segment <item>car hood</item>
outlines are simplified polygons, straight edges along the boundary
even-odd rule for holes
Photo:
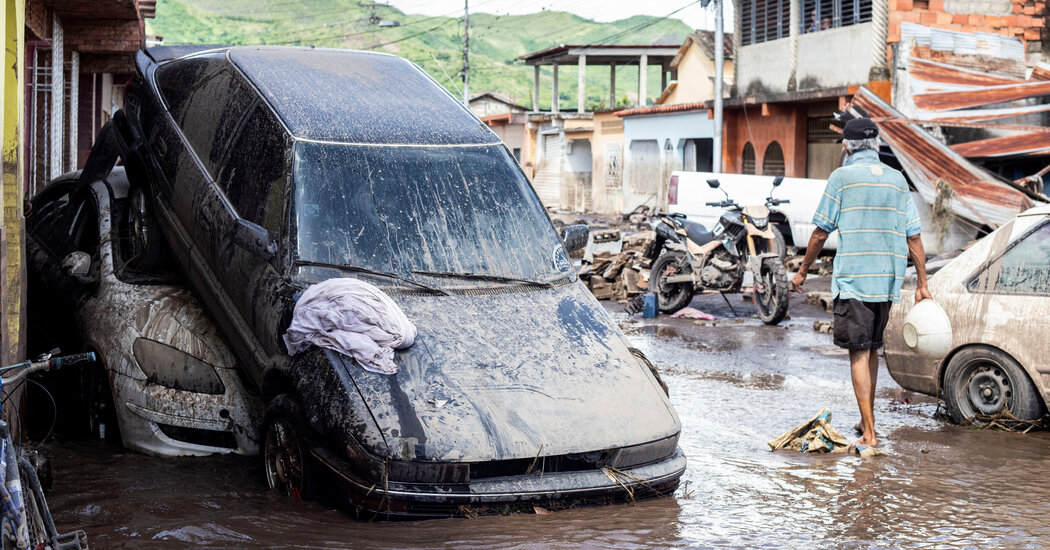
[[[528,458],[613,449],[675,436],[680,430],[680,421],[652,373],[630,353],[627,343],[604,309],[579,282],[555,289],[505,288],[471,291],[470,295],[394,297],[419,332],[413,346],[395,353],[400,372],[391,376],[368,372],[343,355],[343,366],[370,410],[381,436],[363,443],[374,452],[400,460],[483,461]]]

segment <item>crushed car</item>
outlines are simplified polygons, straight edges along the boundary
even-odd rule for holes
[[[885,334],[885,360],[890,374],[903,388],[943,399],[951,418],[959,424],[1007,413],[1016,419],[1034,421],[1044,416],[1050,397],[1050,352],[1045,337],[1050,329],[1046,314],[1050,309],[1050,207],[1044,205],[1023,212],[942,265],[929,277],[928,286],[934,298],[947,314],[952,326],[951,351],[942,357],[928,359],[921,357],[906,345],[903,329],[904,319],[914,303],[915,273],[905,277],[901,303],[892,308]]]
[[[30,211],[26,219],[30,314],[44,313],[49,340],[67,350],[93,350],[106,372],[107,392],[95,392],[94,400],[108,400],[110,394],[120,436],[124,447],[157,456],[203,456],[219,453],[257,454],[262,408],[258,398],[250,392],[236,368],[235,357],[193,294],[169,272],[150,272],[129,268],[126,242],[117,231],[128,211],[128,183],[123,168],[117,168],[102,180],[80,183],[80,171],[60,176],[30,200]],[[105,437],[104,417],[92,416],[92,432]],[[72,327],[61,326],[64,319],[72,320]]]
[[[676,488],[687,462],[677,443],[682,426],[653,367],[628,341],[579,279],[566,254],[586,244],[585,227],[567,227],[560,238],[528,180],[501,140],[419,67],[393,55],[339,50],[257,47],[155,47],[136,54],[137,73],[113,122],[114,144],[127,169],[132,207],[128,228],[134,264],[149,266],[169,256],[183,269],[267,405],[260,439],[267,483],[288,494],[329,499],[352,510],[406,516],[445,516],[539,502],[600,502],[670,493]],[[357,278],[383,289],[419,329],[414,345],[396,352],[397,375],[368,372],[347,355],[318,347],[290,356],[282,340],[299,296],[311,285],[337,277]]]

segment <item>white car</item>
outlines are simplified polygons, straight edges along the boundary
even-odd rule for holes
[[[905,389],[943,398],[954,421],[962,423],[978,415],[995,415],[1005,409],[1019,419],[1036,420],[1046,413],[1046,404],[1050,398],[1050,344],[1046,337],[1050,330],[1050,208],[1044,205],[1026,211],[971,246],[931,275],[928,283],[931,294],[947,313],[952,325],[952,345],[949,354],[936,359],[923,359],[905,345],[902,326],[904,317],[914,304],[915,279],[913,274],[906,278],[901,294],[903,300],[892,308],[885,334],[885,359],[890,374]]]
[[[261,405],[258,398],[249,393],[238,372],[234,356],[223,341],[214,324],[188,289],[172,282],[178,272],[161,273],[132,272],[129,268],[117,221],[128,213],[128,182],[120,166],[106,178],[78,187],[79,171],[60,176],[33,198],[27,219],[27,255],[30,277],[30,310],[48,310],[49,318],[74,320],[62,348],[68,353],[78,348],[95,351],[108,377],[121,438],[125,447],[156,456],[189,456],[222,453],[258,454]]]

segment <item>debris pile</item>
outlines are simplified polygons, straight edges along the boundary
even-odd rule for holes
[[[643,231],[622,237],[619,230],[592,231],[579,273],[580,278],[587,283],[594,296],[600,300],[628,300],[647,291],[649,287],[649,271],[652,261],[648,258],[655,255],[655,231]],[[619,242],[619,247],[608,246],[615,240]]]

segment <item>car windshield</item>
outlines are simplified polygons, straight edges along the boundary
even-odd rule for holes
[[[298,257],[303,261],[355,266],[418,278],[427,273],[489,276],[544,282],[566,277],[572,270],[556,234],[534,192],[503,146],[423,147],[365,146],[299,141],[295,148],[294,170]],[[493,281],[478,276],[475,281]]]

